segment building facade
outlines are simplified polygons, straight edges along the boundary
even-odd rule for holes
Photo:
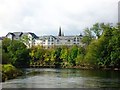
[[[6,37],[11,39],[12,40],[16,40],[23,39],[24,36],[27,36],[29,39],[28,43],[24,43],[29,47],[34,46],[34,45],[38,45],[48,48],[54,46],[60,46],[64,45],[68,46],[77,45],[82,45],[80,46],[84,45],[81,43],[82,35],[67,36],[64,36],[64,35],[61,30],[61,28],[59,28],[59,32],[58,36],[49,35],[47,36],[39,36],[39,37],[34,34],[35,33],[27,32],[29,33],[18,32],[8,33],[6,36]]]
[[[12,32],[14,33],[9,32],[6,36],[8,38],[12,40],[20,40],[24,42],[27,47],[31,47],[35,45],[35,41],[38,37],[33,33],[29,32],[25,33],[27,32],[24,33],[22,32]],[[26,37],[27,37],[27,38],[26,39]]]

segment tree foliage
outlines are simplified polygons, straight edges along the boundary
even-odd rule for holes
[[[91,29],[87,28],[84,31],[84,35],[81,42],[85,44],[82,46],[72,45],[74,46],[62,46],[52,47],[47,49],[40,46],[34,46],[28,49],[26,48],[25,44],[19,41],[12,41],[8,39],[5,39],[1,42],[3,42],[3,51],[2,49],[3,55],[3,63],[11,63],[15,66],[18,67],[24,67],[29,65],[29,60],[30,62],[30,64],[35,64],[45,66],[65,67],[83,66],[87,66],[99,68],[101,67],[106,68],[120,68],[120,25],[113,26],[109,24],[99,23],[101,24],[97,23],[90,28]],[[96,37],[98,38],[93,38]]]
[[[27,67],[29,64],[29,58],[30,60],[29,55],[29,51],[24,44],[24,43],[21,42],[16,40],[10,40],[5,38],[2,42],[4,43],[2,44],[3,50],[3,55],[2,53],[3,57],[3,60],[2,58],[3,61],[2,62],[4,63],[2,64],[10,63],[16,67]]]

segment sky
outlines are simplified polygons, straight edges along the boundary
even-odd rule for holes
[[[0,0],[0,36],[4,36],[9,32],[32,32],[39,36],[48,35],[58,35],[58,32],[60,25],[62,29],[62,33],[63,31],[65,35],[78,35],[81,33],[83,33],[83,30],[87,27],[92,27],[92,25],[98,22],[100,23],[104,22],[105,23],[111,23],[116,24],[118,21],[118,1],[120,0]]]

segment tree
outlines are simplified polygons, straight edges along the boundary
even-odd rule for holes
[[[82,43],[84,43],[87,47],[89,45],[92,40],[93,36],[92,37],[92,33],[89,28],[86,28],[84,31],[84,35],[82,39]]]
[[[8,48],[7,50],[8,46],[10,46],[12,42],[13,41],[7,38],[4,38],[2,41],[2,48],[6,54],[8,52]]]
[[[68,62],[73,66],[75,66],[76,65],[75,60],[76,56],[77,57],[78,48],[75,44],[74,46],[72,46],[69,53]]]
[[[34,46],[30,48],[30,53],[29,54],[31,57],[30,64],[35,64],[33,63],[42,64],[43,63],[45,51],[43,47],[42,49],[42,47],[38,45],[39,46]]]
[[[68,66],[69,63],[68,62],[69,49],[67,46],[63,46],[61,51],[61,55],[60,58],[63,62],[62,63],[63,68],[64,67]]]
[[[8,46],[10,46],[12,42],[13,41],[7,38],[4,38],[2,41],[2,47],[1,51],[2,55],[1,53],[2,57],[2,64],[6,64],[10,63],[10,59],[8,53]]]
[[[111,49],[110,55],[111,63],[110,61],[110,66],[115,67],[120,67],[120,29],[118,28],[112,28],[112,36],[110,40],[109,41],[109,45],[108,46],[110,51]]]
[[[55,67],[60,67],[61,66],[61,62],[62,62],[60,58],[61,54],[61,50],[63,50],[59,47],[58,47],[56,48],[55,49],[55,59],[56,57],[55,62]]]
[[[108,24],[105,25],[101,28],[103,28],[103,32],[100,38],[97,39],[91,42],[92,43],[88,46],[87,51],[85,58],[86,62],[90,64],[91,65],[97,66],[96,65],[100,67],[110,67],[115,65],[116,61],[117,61],[118,64],[119,60],[119,55],[115,52],[118,50],[119,52],[119,44],[120,44],[117,38],[119,38],[119,31],[115,33],[115,30],[117,30]],[[115,41],[116,43],[116,44],[114,43]]]
[[[29,49],[26,48],[25,44],[19,41],[15,40],[14,39],[9,47],[8,45],[8,53],[11,60],[11,64],[14,65],[14,66],[19,68],[24,67],[28,67],[29,65],[29,58],[30,60],[29,53]]]
[[[102,32],[101,25],[99,23],[95,23],[97,24],[94,24],[92,28],[90,30],[94,32],[95,36],[98,38],[100,38],[100,36]]]
[[[29,39],[28,35],[23,35],[21,38],[21,40],[26,46],[30,48],[30,37]]]
[[[85,52],[85,48],[80,46],[78,49],[78,51],[77,56],[75,60],[76,60],[76,65],[84,65],[84,60]]]

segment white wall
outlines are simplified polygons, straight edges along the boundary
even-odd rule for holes
[[[8,34],[7,37],[8,38],[12,40],[13,38],[14,37],[10,34]]]

